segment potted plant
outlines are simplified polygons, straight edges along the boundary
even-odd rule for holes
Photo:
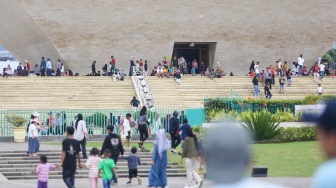
[[[25,129],[24,125],[26,121],[27,120],[23,117],[18,115],[6,115],[6,120],[14,126],[13,130],[14,134],[14,142],[25,142],[26,131],[26,127]]]

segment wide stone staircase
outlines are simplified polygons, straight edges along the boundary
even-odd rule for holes
[[[172,78],[164,78],[150,77],[148,78],[153,92],[156,104],[158,108],[203,108],[204,98],[231,96],[240,96],[244,99],[248,99],[248,97],[255,98],[265,98],[264,91],[264,83],[260,83],[260,97],[254,97],[254,92],[251,77],[243,76],[226,76],[222,78],[214,78],[214,80],[200,76],[191,76],[190,75],[182,77],[182,85],[177,85]],[[308,95],[317,95],[317,83],[314,83],[312,75],[307,77],[292,77],[293,82],[291,87],[287,87],[287,79],[285,85],[285,94],[280,94],[279,89],[279,77],[275,77],[275,85],[272,85],[272,99],[298,99],[303,98]],[[322,84],[323,90],[323,95],[336,95],[336,81],[326,76],[323,81],[318,82]]]
[[[31,172],[36,169],[36,168],[39,163],[39,157],[33,157],[33,158],[26,156],[26,151],[0,151],[0,172],[9,180],[31,179],[35,179],[38,177]],[[150,170],[152,153],[148,150],[138,150],[138,155],[141,161],[141,165],[137,167],[139,176],[144,177],[148,177],[149,171]],[[171,163],[169,161],[167,168],[167,177],[185,177],[186,175],[185,169],[177,164]],[[43,150],[39,152],[39,155],[46,155],[48,158],[48,162],[56,165],[60,163],[61,157],[61,150]],[[120,159],[117,164],[117,170],[119,177],[125,178],[128,177],[128,172],[127,161]],[[49,179],[62,179],[62,173],[61,169],[55,169],[54,171],[50,171]],[[82,169],[77,169],[76,178],[88,178],[88,171],[87,167]],[[130,155],[130,149],[126,149],[124,156]],[[82,164],[85,164],[86,160],[82,160]]]
[[[27,110],[36,109],[36,110],[43,109],[130,109],[130,102],[133,96],[135,96],[135,91],[132,82],[128,77],[123,81],[113,83],[111,77],[38,77],[33,76],[29,77],[12,77],[0,79],[1,90],[0,95],[0,109],[23,109]]]

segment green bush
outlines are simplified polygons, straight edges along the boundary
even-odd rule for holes
[[[256,142],[259,143],[283,143],[292,142],[311,141],[316,141],[317,131],[316,133],[316,128],[312,126],[308,126],[304,127],[293,127],[283,128],[279,128],[280,133],[274,138],[273,139]]]
[[[242,115],[242,119],[245,124],[242,125],[247,128],[247,129],[253,136],[256,141],[261,141],[273,139],[275,137],[280,133],[280,130],[278,129],[279,123],[280,125],[278,116],[274,115],[269,112],[265,110],[261,110],[263,111],[251,112],[253,111],[244,112]]]
[[[193,126],[192,128],[193,132],[197,134],[199,140],[201,143],[204,139],[204,137],[208,129],[203,127],[199,125],[200,126]]]
[[[106,126],[106,122],[108,118],[106,114],[99,112],[95,112],[93,115],[89,116],[88,116],[85,118],[86,122],[87,122],[94,125],[98,127],[102,127]]]
[[[298,118],[297,116],[293,116],[295,115],[289,110],[291,109],[284,109],[283,111],[279,110],[276,111],[275,115],[279,117],[279,122],[298,122]]]

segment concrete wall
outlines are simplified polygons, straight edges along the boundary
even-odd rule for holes
[[[56,64],[57,59],[62,59],[57,50],[54,46],[52,41],[49,39],[44,30],[39,27],[17,0],[0,0],[1,9],[0,14],[0,44],[4,46],[18,61],[22,62],[26,60],[32,64],[40,64],[41,56],[49,57],[53,59]],[[0,68],[7,67],[7,62],[1,64]]]
[[[104,63],[109,63],[111,54],[115,56],[119,67],[129,68],[129,57],[133,55],[137,59],[141,58],[148,59],[151,68],[166,56],[171,56],[174,42],[217,42],[215,58],[215,62],[219,60],[227,73],[233,71],[236,75],[242,75],[248,70],[251,60],[260,61],[262,69],[273,63],[279,58],[291,62],[296,60],[301,52],[304,56],[306,63],[310,65],[329,49],[336,40],[335,30],[336,24],[333,13],[336,9],[336,3],[332,0],[311,1],[301,0],[256,0],[252,1],[240,0],[186,0],[182,1],[176,0],[165,1],[161,0],[145,0],[141,1],[135,0],[83,0],[79,1],[57,0],[18,0],[31,17],[50,39],[54,44],[61,55],[68,64],[70,68],[81,73],[86,73],[90,71],[90,65],[94,59],[98,61],[97,67],[101,68]],[[13,46],[21,46],[17,40],[12,39]],[[14,2],[17,0],[0,0],[0,2]]]

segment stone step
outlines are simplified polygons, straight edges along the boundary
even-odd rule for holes
[[[0,161],[3,160],[9,160],[7,161],[14,160],[23,160],[32,161],[40,159],[38,158],[40,157],[36,157],[20,156],[15,156],[11,155],[11,156],[4,157],[0,157]],[[57,154],[53,155],[50,155],[46,154],[46,155],[48,158],[48,160],[55,159],[61,159],[61,155],[60,154],[56,155]],[[146,158],[150,158],[153,156],[150,154],[141,154],[139,155],[138,155],[141,159]],[[128,156],[129,154],[125,155],[123,156]]]
[[[32,170],[35,170],[33,169],[29,170],[28,172],[27,168],[25,171],[17,172],[3,172],[2,174],[7,177],[14,176],[28,176],[32,175]],[[185,171],[185,169],[181,168],[169,168],[171,169],[167,169],[167,173],[184,173]],[[89,171],[87,170],[81,170],[77,169],[76,174],[79,174],[84,175],[89,174]],[[59,171],[51,171],[50,170],[49,175],[62,175],[62,170],[57,170]],[[128,173],[128,168],[126,168],[120,169],[120,168],[116,170],[119,173],[124,174]],[[149,173],[149,168],[145,169],[138,169],[138,173]]]
[[[30,164],[28,165],[14,165],[14,167],[10,166],[11,167],[0,168],[0,172],[4,173],[7,172],[23,172],[29,170],[35,170],[38,164]],[[117,164],[117,169],[121,169],[121,170],[125,169],[129,169],[128,168],[127,164],[122,164],[119,160]],[[180,166],[175,164],[173,165],[167,165],[167,169],[178,169],[183,168]],[[149,169],[149,166],[152,164],[142,164],[138,166],[138,169]],[[89,170],[85,168],[81,170],[83,171],[87,171]],[[55,169],[55,171],[61,171],[61,169]]]
[[[5,160],[1,160],[0,162],[0,166],[2,164],[19,164],[32,163],[36,164],[34,163],[40,163],[40,161],[38,160],[7,160],[9,161]],[[57,164],[58,163],[60,162],[60,159],[50,159],[52,160],[48,160],[48,162]],[[151,161],[151,159],[149,156],[148,158],[141,159],[143,158],[140,159],[145,162],[150,161]],[[86,159],[81,159],[82,164],[83,163],[86,162]]]
[[[6,163],[0,164],[0,173],[2,168],[20,168],[31,167],[36,168],[39,163],[39,162],[35,161],[37,162],[21,163]],[[142,167],[143,166],[151,165],[151,160],[141,160]],[[119,162],[118,160],[118,165],[123,166],[127,166],[127,162],[120,160]],[[56,160],[54,161],[47,161],[54,164],[59,164],[60,162],[60,160]],[[168,165],[177,165],[177,163],[174,163],[168,162],[167,166]],[[82,160],[82,164],[85,164],[84,160],[83,162]]]
[[[18,175],[20,176],[7,176],[6,178],[9,180],[16,180],[33,179],[37,179],[37,177],[36,175],[22,176]],[[167,173],[167,176],[170,177],[186,177],[186,173]],[[78,178],[88,178],[88,174],[76,174],[75,177]],[[53,176],[49,176],[49,179],[62,179],[62,175],[51,175]],[[124,174],[120,174],[118,173],[119,178],[127,178],[128,176],[128,172]],[[141,177],[148,177],[148,173],[139,173],[137,174]]]
[[[26,151],[0,151],[0,157],[3,154],[15,154],[13,153],[17,154],[16,153],[26,154]],[[63,151],[59,150],[40,150],[39,153],[57,153],[59,154]],[[150,150],[143,149],[139,149],[138,148],[137,153],[142,152],[150,152]],[[131,149],[127,148],[128,149],[124,149],[125,152],[131,152]],[[92,148],[88,147],[87,149],[87,153],[89,153],[89,150]],[[28,148],[28,143],[27,146]]]

